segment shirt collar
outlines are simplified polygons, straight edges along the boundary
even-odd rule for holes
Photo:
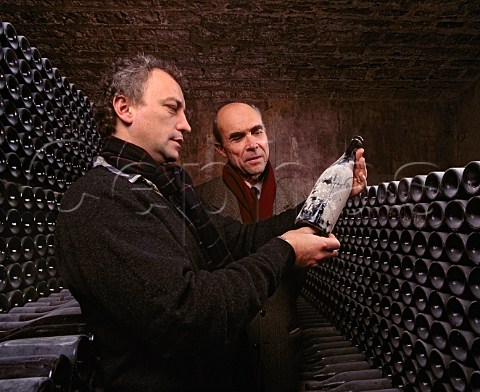
[[[259,192],[259,197],[261,194],[263,184],[263,181],[259,181],[253,185],[246,181],[245,182],[250,188],[254,188],[253,187],[257,188]]]

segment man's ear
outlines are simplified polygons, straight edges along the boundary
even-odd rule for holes
[[[227,156],[227,155],[224,148],[220,143],[216,142],[215,141],[214,146],[217,152],[221,154],[222,156],[226,158]]]
[[[113,98],[113,107],[117,115],[121,120],[127,124],[131,124],[133,121],[133,116],[131,108],[132,108],[129,100],[123,95],[118,95]]]

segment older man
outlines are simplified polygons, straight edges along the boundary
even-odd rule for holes
[[[282,181],[276,181],[274,170],[269,160],[269,142],[266,129],[260,112],[256,107],[243,103],[235,102],[223,106],[216,115],[213,126],[213,132],[215,139],[215,149],[228,160],[221,177],[217,177],[196,187],[203,200],[212,210],[247,223],[257,222],[294,206],[303,201],[305,196],[289,188],[289,184]]]
[[[238,102],[233,102],[221,107],[217,113],[213,125],[213,132],[215,139],[215,148],[227,161],[223,168],[222,176],[213,179],[197,187],[197,192],[209,209],[247,223],[257,222],[268,218],[275,214],[293,207],[305,199],[290,184],[276,181],[274,169],[269,160],[269,142],[266,129],[260,111],[254,106]],[[251,365],[257,391],[269,391],[273,392],[294,391],[296,384],[297,349],[300,333],[296,319],[296,302],[303,280],[303,271],[290,269],[284,276],[274,295],[266,301],[264,305],[247,329],[250,351]]]

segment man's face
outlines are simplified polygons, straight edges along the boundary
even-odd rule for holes
[[[143,98],[143,104],[131,106],[132,120],[129,133],[130,137],[128,141],[141,147],[147,151],[157,163],[161,163],[177,161],[180,155],[180,151],[184,140],[184,134],[189,133],[191,129],[185,115],[185,100],[180,86],[170,75],[163,71],[156,69],[151,72],[145,87]]]
[[[216,148],[245,179],[253,184],[264,171],[269,157],[269,148],[267,135],[261,118],[257,111],[247,104],[239,103],[227,104],[217,113],[217,122],[222,144],[216,144]]]

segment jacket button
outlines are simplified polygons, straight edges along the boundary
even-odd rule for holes
[[[261,310],[260,312],[260,316],[263,317],[265,317],[266,313],[266,311],[265,310]]]

